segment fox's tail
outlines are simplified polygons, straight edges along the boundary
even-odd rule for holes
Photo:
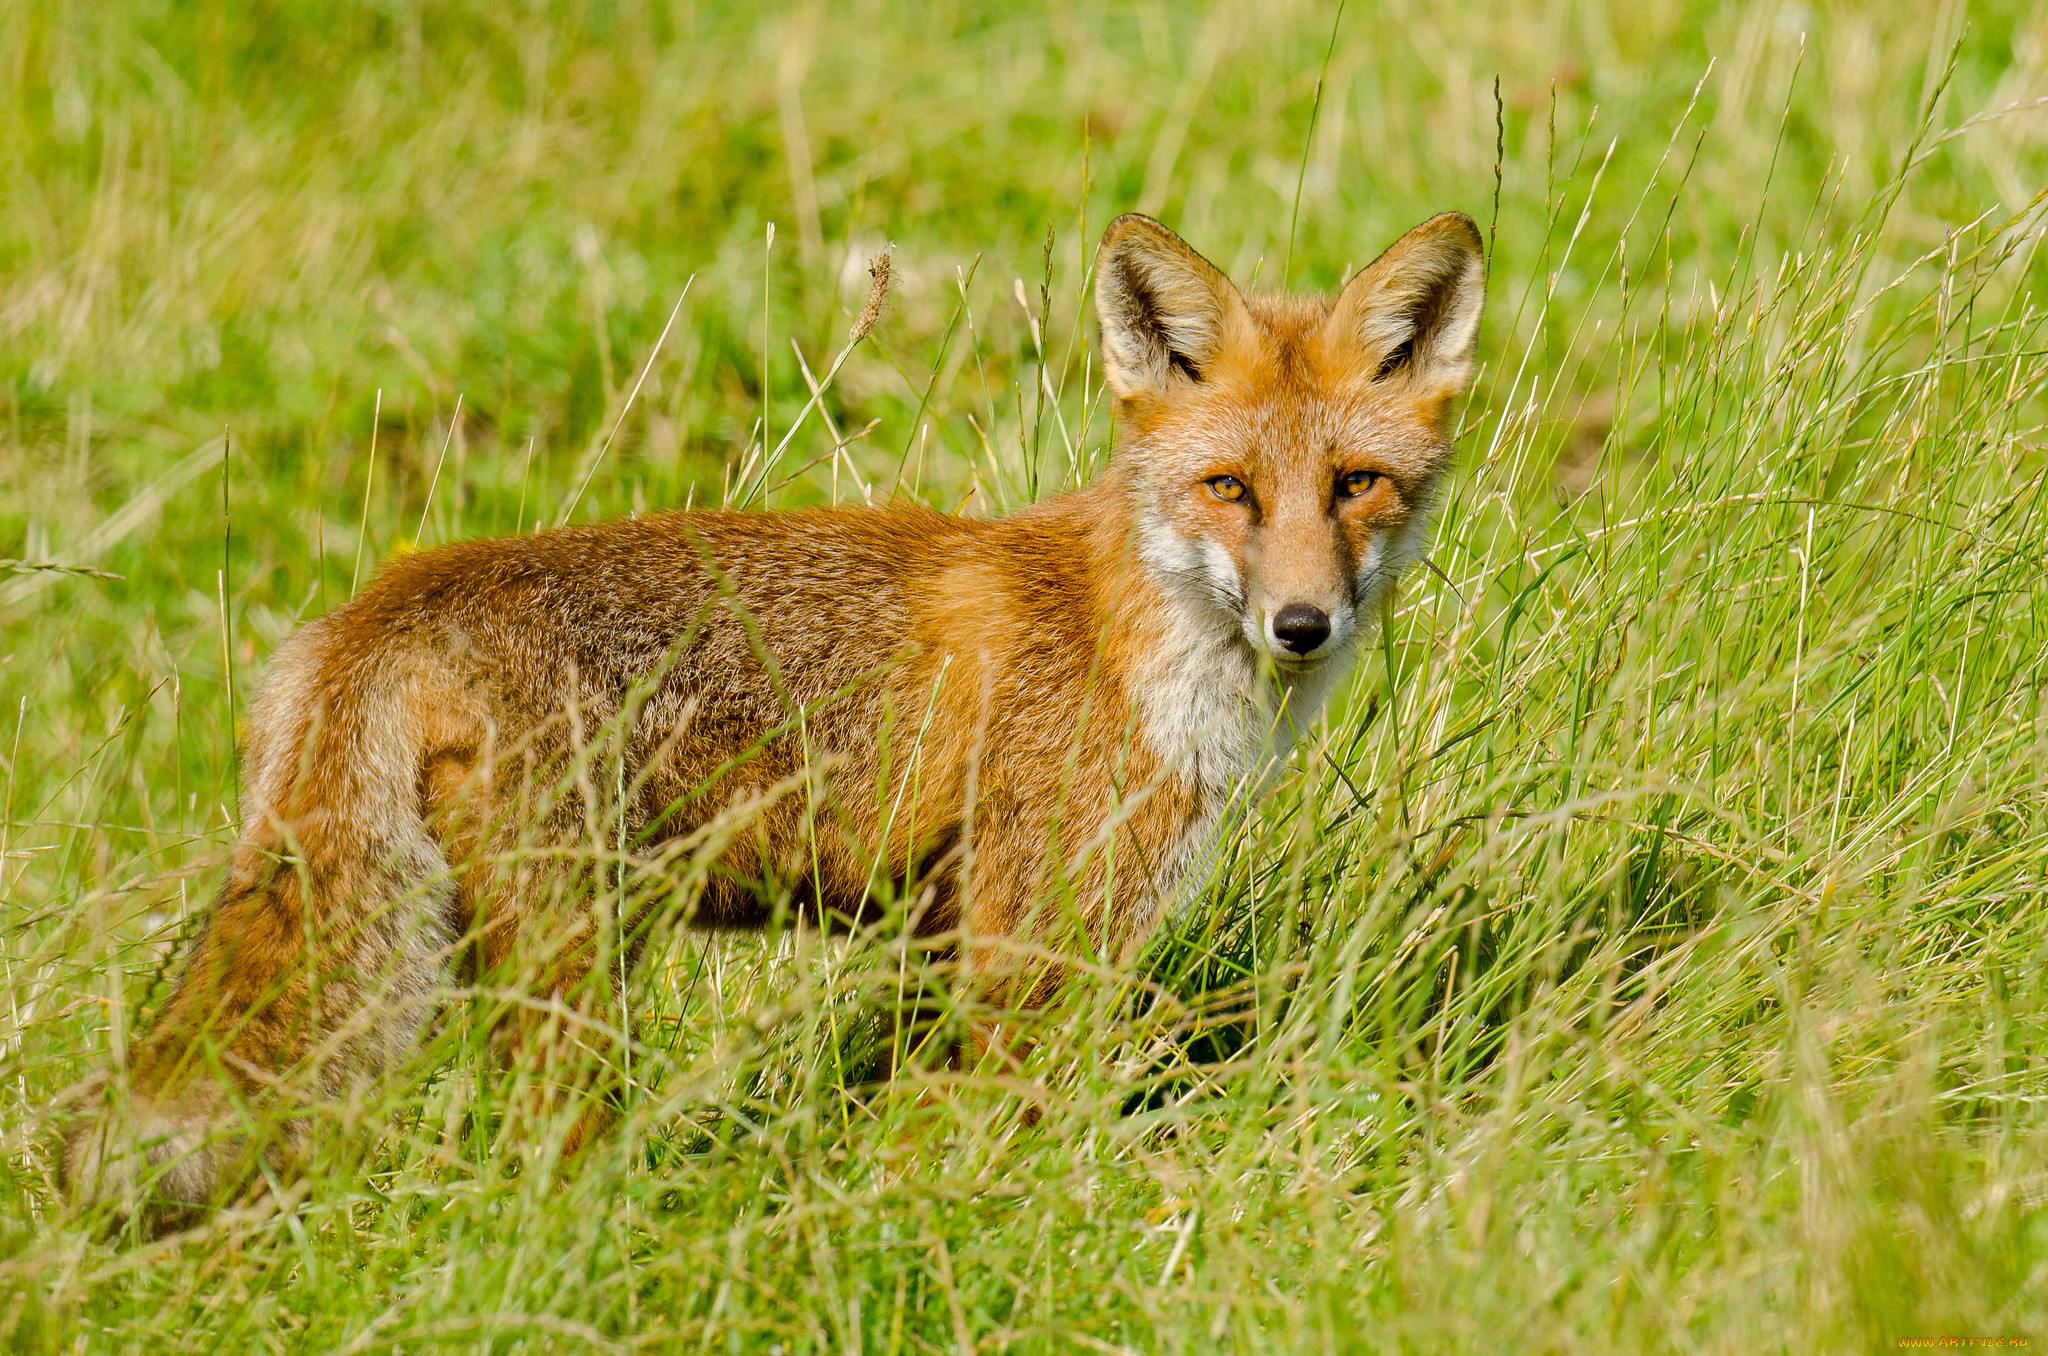
[[[353,673],[329,619],[306,626],[279,654],[248,720],[242,833],[228,875],[178,983],[147,1036],[125,1060],[67,1094],[62,1174],[76,1201],[146,1215],[155,1228],[172,1227],[236,1191],[260,1156],[289,1157],[304,1144],[310,1127],[307,1113],[397,1061],[416,1042],[458,931],[449,864],[427,825],[420,789],[422,735],[418,677],[388,655],[356,661],[368,671]]]

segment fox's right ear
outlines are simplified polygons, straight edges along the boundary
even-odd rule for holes
[[[1118,398],[1166,397],[1181,383],[1200,382],[1220,351],[1226,326],[1245,304],[1224,274],[1158,221],[1132,212],[1118,218],[1108,226],[1098,253],[1094,283],[1106,381]]]
[[[1440,413],[1470,382],[1484,294],[1485,264],[1482,241],[1476,224],[1464,214],[1445,212],[1410,231],[1345,286],[1326,325],[1332,338],[1355,354],[1370,382],[1404,386],[1413,398]]]

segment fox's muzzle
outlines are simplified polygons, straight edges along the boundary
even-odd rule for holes
[[[1293,655],[1306,656],[1318,649],[1330,636],[1332,628],[1328,614],[1313,604],[1297,602],[1284,605],[1274,616],[1271,623],[1272,635],[1281,647]]]

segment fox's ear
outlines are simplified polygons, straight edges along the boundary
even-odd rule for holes
[[[1353,279],[1342,292],[1327,323],[1327,333],[1334,344],[1352,346],[1372,382],[1405,383],[1419,400],[1434,400],[1441,406],[1463,391],[1471,379],[1478,328],[1484,297],[1485,264],[1481,238],[1475,223],[1462,213],[1445,213],[1414,228]]]
[[[1229,279],[1170,230],[1149,217],[1134,213],[1120,216],[1107,227],[1098,255],[1094,286],[1102,338],[1104,373],[1111,390],[1120,398],[1168,396],[1178,383],[1199,382],[1219,353],[1227,323],[1245,305]]]

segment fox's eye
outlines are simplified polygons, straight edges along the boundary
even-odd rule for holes
[[[1367,493],[1376,484],[1380,477],[1379,472],[1360,470],[1348,473],[1341,477],[1338,483],[1340,492],[1347,497],[1355,497]]]
[[[1244,499],[1248,491],[1244,483],[1235,477],[1224,475],[1210,478],[1206,482],[1217,497],[1230,502],[1238,502]]]

